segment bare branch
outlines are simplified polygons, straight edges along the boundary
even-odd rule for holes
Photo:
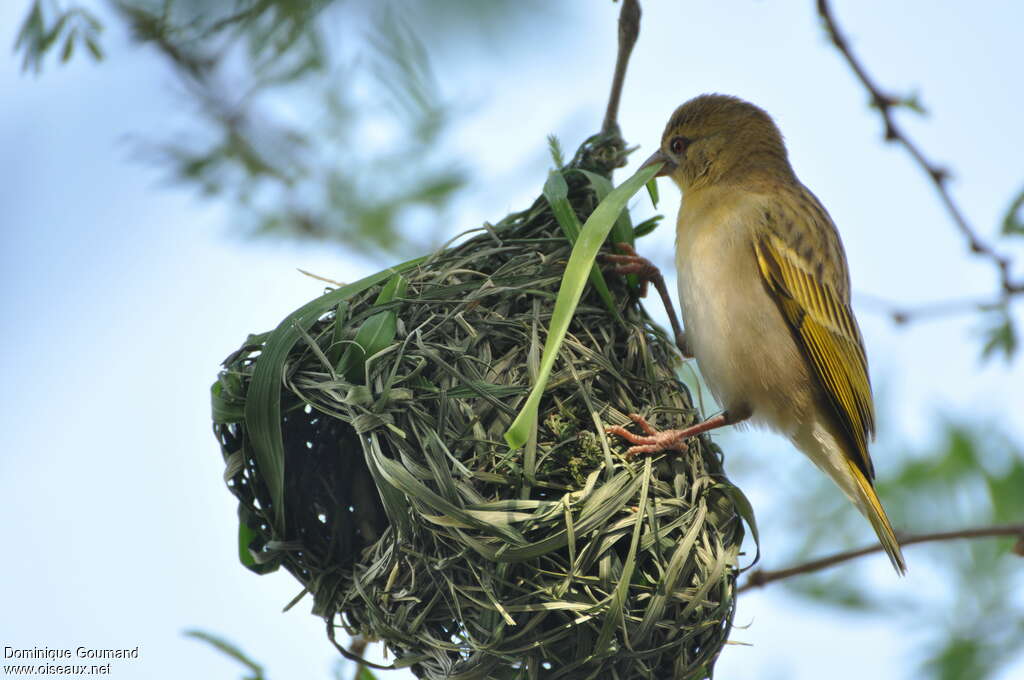
[[[745,583],[736,590],[739,593],[796,575],[814,572],[860,557],[882,551],[881,545],[877,543],[870,546],[840,553],[792,567],[775,571],[759,569],[751,572]],[[899,542],[902,547],[920,543],[979,538],[1014,536],[1018,537],[1018,541],[1013,550],[1017,554],[1024,556],[1024,524],[1001,526],[989,526],[942,532],[912,535],[900,538]]]
[[[846,37],[840,30],[835,20],[828,0],[817,0],[817,10],[823,21],[831,41],[839,51],[871,97],[872,104],[878,111],[884,123],[884,139],[902,145],[918,165],[932,181],[942,203],[958,230],[966,240],[969,251],[973,254],[991,261],[997,268],[1001,288],[1000,301],[1003,305],[1013,296],[1024,292],[1024,281],[1013,280],[1011,273],[1012,259],[999,253],[988,243],[981,238],[965,217],[962,211],[951,195],[947,186],[949,177],[948,171],[928,159],[918,145],[911,140],[896,122],[893,109],[900,105],[900,100],[884,93],[852,52]]]
[[[901,304],[880,296],[857,292],[854,297],[869,311],[886,316],[896,325],[904,325],[912,322],[932,320],[964,313],[977,313],[990,312],[1001,308],[1007,303],[1003,298],[987,299],[958,299],[913,305]]]
[[[366,638],[358,635],[351,640],[350,649],[349,651],[355,656],[361,658],[364,654],[369,641]],[[354,675],[352,680],[359,680],[364,676],[365,664],[361,663],[357,663]]]
[[[638,37],[641,12],[638,0],[623,0],[619,18],[618,35],[618,53],[609,100],[602,128],[604,134],[618,133],[617,117],[627,65],[632,51]]]

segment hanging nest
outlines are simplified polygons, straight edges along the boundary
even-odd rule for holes
[[[462,244],[325,295],[295,312],[273,332],[251,337],[227,362],[213,388],[215,430],[227,464],[225,479],[239,501],[242,561],[260,573],[283,566],[304,585],[331,635],[338,624],[351,634],[382,641],[401,665],[423,678],[706,678],[727,638],[734,613],[737,564],[749,505],[723,475],[720,451],[706,437],[692,440],[687,454],[625,460],[623,443],[604,434],[604,425],[629,423],[626,413],[641,412],[663,427],[683,427],[699,418],[688,391],[676,378],[674,346],[637,303],[635,284],[613,274],[606,277],[617,314],[589,286],[575,315],[543,399],[535,438],[522,450],[510,450],[502,437],[528,394],[570,246],[543,196],[530,209],[483,228]],[[576,215],[584,220],[598,203],[599,177],[622,163],[622,146],[599,140],[586,144],[563,172]]]

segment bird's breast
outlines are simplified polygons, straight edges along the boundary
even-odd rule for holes
[[[677,267],[681,307],[688,342],[706,382],[723,408],[727,410],[753,410],[752,420],[791,435],[805,418],[811,405],[811,388],[808,369],[788,326],[763,283],[753,247],[757,227],[752,217],[756,211],[706,210],[689,216],[685,208],[680,214],[677,236]],[[749,225],[744,218],[746,213],[752,216]]]

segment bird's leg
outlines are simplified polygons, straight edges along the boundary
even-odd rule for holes
[[[645,297],[648,289],[648,284],[652,283],[659,294],[667,311],[677,345],[684,357],[692,357],[686,337],[675,311],[673,303],[660,270],[648,259],[638,255],[633,247],[627,243],[616,243],[615,246],[625,254],[602,254],[602,261],[614,264],[610,271],[622,275],[635,274],[639,277],[641,284],[640,297]]]
[[[621,426],[611,426],[604,428],[607,433],[619,436],[634,444],[626,453],[628,460],[638,455],[667,451],[685,452],[687,448],[686,439],[710,430],[740,422],[750,417],[751,413],[749,407],[725,411],[687,428],[659,431],[638,414],[629,414],[630,418],[644,431],[645,435],[638,435],[627,430]]]

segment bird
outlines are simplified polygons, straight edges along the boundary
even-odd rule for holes
[[[675,260],[683,324],[680,328],[660,274],[652,264],[627,247],[625,254],[607,256],[621,273],[638,273],[654,282],[665,301],[682,353],[695,358],[702,376],[724,411],[688,428],[658,431],[639,415],[629,414],[644,434],[638,435],[618,425],[605,428],[632,443],[628,456],[685,449],[688,438],[718,427],[747,422],[781,433],[830,478],[868,520],[898,574],[907,570],[897,537],[874,488],[874,469],[868,446],[875,433],[874,406],[863,339],[851,306],[851,285],[846,256],[837,228],[825,208],[793,171],[781,131],[766,111],[738,97],[707,93],[678,106],[667,123],[658,149],[641,167],[662,164],[656,176],[668,176],[683,193],[677,223]]]

